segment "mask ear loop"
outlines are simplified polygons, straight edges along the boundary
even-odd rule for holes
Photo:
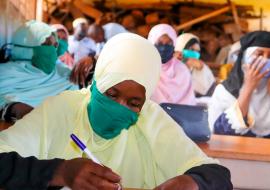
[[[11,43],[7,43],[3,45],[0,49],[0,63],[5,63],[9,61],[11,57],[11,49],[7,47],[13,44]]]
[[[28,46],[17,44],[11,43],[8,45],[12,45],[17,47],[26,48],[32,49],[37,46]],[[13,59],[14,62],[15,61],[31,61],[31,59]],[[10,60],[12,60],[11,58],[12,52],[12,50],[10,50]]]

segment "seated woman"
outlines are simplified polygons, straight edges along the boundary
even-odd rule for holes
[[[90,56],[88,55],[95,56],[96,52],[96,46],[95,41],[87,36],[88,29],[89,27],[88,23],[83,22],[77,24],[75,29],[74,30],[74,34],[70,36],[69,35],[68,41],[69,47],[68,45],[68,50],[74,59],[75,62],[77,62],[85,57]]]
[[[112,23],[108,23],[102,26],[104,31],[104,35],[105,41],[107,41],[114,36],[121,33],[126,33],[129,31],[125,29],[124,26],[120,25],[121,24],[110,22]]]
[[[74,64],[74,60],[70,53],[68,51],[68,39],[69,35],[68,31],[65,26],[64,26],[60,24],[55,24],[51,26],[56,29],[58,38],[58,43],[57,54],[59,55],[59,59],[64,63],[71,69],[73,68]]]
[[[241,41],[238,41],[236,42],[230,46],[230,50],[229,51],[226,59],[224,64],[220,67],[219,74],[219,79],[221,82],[227,79],[232,69],[234,64],[236,61],[241,47],[240,42]]]
[[[248,34],[241,38],[240,42],[241,44],[241,48],[236,62],[227,80],[225,80],[222,84],[218,85],[213,95],[209,110],[209,123],[215,134],[224,134],[231,135],[270,137],[270,100],[269,63],[265,66],[266,62],[270,57],[270,32],[257,31]]]
[[[93,61],[91,57],[81,61],[72,71],[58,60],[57,49],[58,43],[55,36],[56,36],[55,29],[44,23],[33,20],[25,23],[13,34],[12,43],[11,56],[10,61],[0,64],[0,119],[11,121],[22,118],[26,114],[41,103],[48,97],[56,95],[66,90],[74,90],[78,89],[78,84],[84,84],[87,77],[92,66]],[[75,84],[71,82],[73,80]]]
[[[98,24],[91,24],[89,27],[87,34],[88,37],[94,40],[96,47],[96,57],[98,57],[105,43],[105,34],[104,30],[102,26]]]
[[[192,85],[191,79],[191,75],[187,67],[177,59],[173,57],[174,51],[174,46],[176,42],[177,37],[176,32],[170,25],[164,24],[160,24],[153,27],[149,33],[148,39],[151,43],[155,45],[159,52],[162,59],[162,63],[159,83],[154,93],[151,98],[154,101],[158,103],[172,103],[179,104],[194,105],[196,104],[195,99],[194,91]]]
[[[184,33],[179,36],[176,41],[175,50],[175,54],[178,59],[182,61],[187,65],[191,72],[192,78],[192,83],[196,96],[200,97],[201,96],[211,96],[213,92],[216,85],[216,81],[214,76],[212,72],[208,66],[201,60],[200,59],[200,51],[201,51],[199,38],[196,36],[190,33]]]
[[[217,164],[218,162],[208,157],[186,136],[182,130],[162,109],[159,105],[151,101],[150,97],[156,87],[159,79],[161,60],[158,52],[154,46],[145,39],[135,34],[117,34],[104,47],[99,57],[94,77],[94,81],[90,89],[84,89],[80,91],[67,91],[55,97],[50,98],[10,128],[0,133],[0,151],[5,160],[10,156],[15,161],[3,166],[12,169],[0,170],[1,182],[0,187],[18,189],[22,184],[29,189],[44,189],[50,185],[67,186],[75,190],[82,189],[117,190],[121,179],[122,187],[154,189],[159,190],[193,190],[232,189],[229,170]],[[104,166],[99,165],[88,159],[80,158],[85,156],[69,137],[73,133],[84,142],[94,155]],[[23,175],[21,180],[10,175],[23,170],[27,171],[29,178]],[[15,151],[23,157],[35,156],[38,160],[32,157],[28,158],[21,158],[15,153],[10,151]],[[28,165],[16,165],[20,160],[25,161]]]

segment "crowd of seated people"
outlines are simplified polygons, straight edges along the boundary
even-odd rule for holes
[[[79,18],[73,22],[74,33],[70,35],[67,29],[61,24],[50,25],[34,20],[24,23],[14,32],[11,43],[7,44],[1,50],[11,52],[5,59],[0,60],[0,119],[14,124],[9,128],[0,132],[0,189],[46,189],[66,186],[74,190],[93,189],[118,189],[123,187],[162,190],[231,190],[232,186],[229,170],[221,165],[218,160],[208,157],[184,132],[180,125],[164,111],[159,104],[164,103],[194,107],[198,106],[198,97],[208,97],[210,101],[207,105],[209,126],[213,134],[270,138],[270,132],[268,112],[270,108],[270,61],[270,33],[263,31],[252,32],[245,35],[232,47],[227,59],[230,66],[226,75],[219,84],[208,65],[200,57],[201,47],[199,37],[189,33],[177,35],[176,29],[167,24],[159,24],[151,28],[147,39],[129,31],[117,23],[109,23],[102,26],[98,24],[89,24],[87,19]],[[84,149],[88,147],[95,159],[82,151],[70,137],[74,133],[83,143]]]

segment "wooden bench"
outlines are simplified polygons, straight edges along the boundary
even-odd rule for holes
[[[270,189],[270,182],[269,178],[270,174],[270,139],[244,137],[234,136],[212,135],[211,139],[206,143],[198,143],[199,146],[208,156],[219,159],[220,163],[230,169],[233,183],[235,188],[244,189],[260,190],[261,189]]]

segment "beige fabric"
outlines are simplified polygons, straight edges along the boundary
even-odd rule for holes
[[[179,36],[178,37],[176,40],[175,51],[179,51],[182,52],[184,48],[188,41],[189,41],[194,38],[198,40],[199,41],[200,41],[198,37],[190,33],[185,33],[183,34],[182,34]]]
[[[69,159],[83,156],[81,150],[70,140],[70,134],[74,133],[81,139],[98,159],[105,165],[109,167],[122,176],[122,183],[124,187],[141,188],[149,189],[154,187],[175,176],[180,175],[191,168],[202,164],[217,163],[217,161],[207,157],[184,133],[182,129],[165,113],[159,105],[147,99],[136,123],[127,130],[123,130],[120,135],[110,140],[103,139],[95,134],[92,129],[88,117],[87,108],[91,95],[89,89],[84,89],[80,91],[71,91],[65,92],[58,96],[49,98],[46,102],[19,121],[13,126],[7,130],[0,133],[0,152],[16,151],[23,156],[35,156],[40,159],[64,158]],[[145,39],[134,34],[121,34],[112,39],[104,48],[97,63],[97,71],[95,77],[98,88],[104,90],[115,84],[124,80],[131,79],[139,82],[145,86],[147,94],[149,94],[157,81],[159,73],[159,67],[158,62],[161,62],[157,51],[153,45]],[[150,59],[154,59],[153,64],[149,66],[145,65],[144,59],[148,61]]]

